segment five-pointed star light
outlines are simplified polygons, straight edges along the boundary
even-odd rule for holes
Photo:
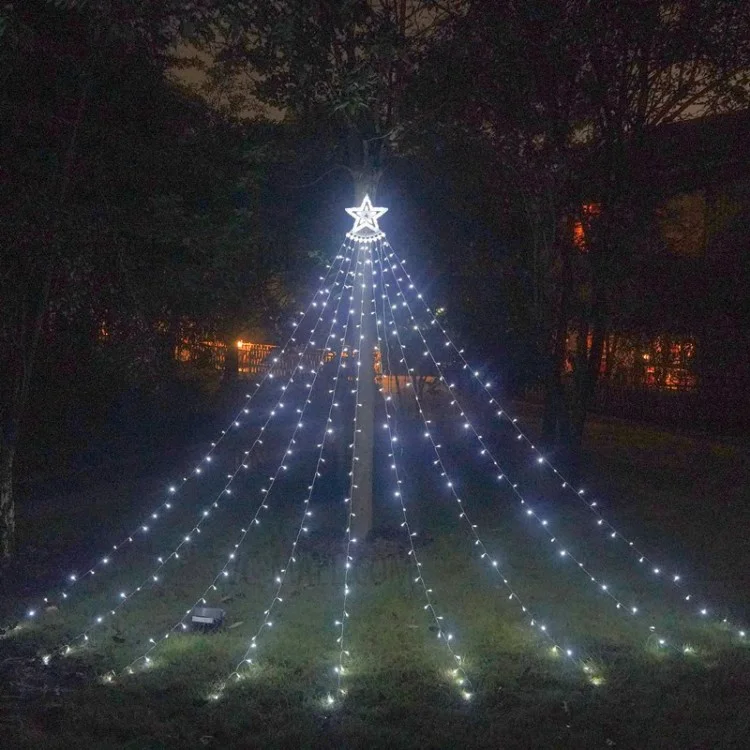
[[[346,212],[355,219],[355,223],[350,233],[352,235],[363,234],[363,230],[369,230],[374,233],[380,233],[377,219],[389,210],[383,207],[373,207],[369,195],[366,195],[362,203],[359,207],[345,208]]]

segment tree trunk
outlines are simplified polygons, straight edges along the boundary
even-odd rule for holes
[[[596,324],[593,329],[591,345],[586,354],[580,361],[580,373],[575,382],[575,391],[573,402],[574,407],[571,416],[571,448],[577,450],[580,446],[582,439],[587,416],[596,387],[599,375],[606,333],[604,327]]]
[[[16,271],[17,296],[16,302],[22,313],[11,340],[6,342],[10,350],[0,353],[2,367],[0,389],[0,559],[7,561],[13,554],[15,547],[15,507],[13,491],[13,470],[20,429],[28,397],[32,374],[43,328],[47,315],[57,264],[55,244],[56,231],[69,190],[74,159],[76,154],[78,137],[87,101],[91,80],[86,78],[83,85],[70,138],[59,176],[55,209],[44,216],[39,231],[39,246],[38,258],[42,261],[37,267],[30,259],[27,266],[21,265]],[[12,246],[19,258],[26,259],[27,249],[24,245]]]
[[[362,326],[358,333],[359,340],[357,346],[361,363],[359,375],[358,399],[356,407],[356,455],[358,459],[353,467],[354,475],[354,486],[351,500],[353,513],[352,528],[353,535],[363,541],[371,531],[373,522],[374,422],[375,396],[374,348],[377,342],[376,320],[373,314],[371,294],[371,285],[365,281],[364,289],[359,279],[355,282],[354,311],[363,309]],[[365,263],[372,258],[371,248],[363,243],[358,247],[358,260],[365,279],[369,280],[370,267]]]
[[[0,449],[0,557],[6,561],[13,555],[15,539],[15,512],[13,494],[13,468],[15,453],[15,443],[8,440],[4,437],[0,437],[1,442]]]
[[[239,353],[237,345],[234,340],[227,340],[225,343],[225,352],[223,374],[223,379],[228,382],[233,382],[237,379],[239,368]]]
[[[569,248],[561,243],[562,274],[560,299],[557,314],[557,323],[554,341],[554,348],[550,359],[546,387],[542,426],[542,442],[549,449],[569,444],[570,423],[563,379],[566,373],[568,328],[570,312],[570,298],[573,283],[572,264]]]
[[[542,442],[549,449],[553,448],[562,441],[564,429],[563,425],[567,418],[566,401],[563,382],[567,356],[566,346],[567,342],[567,320],[561,315],[558,324],[554,349],[549,361],[548,375],[545,390],[542,424]]]
[[[356,483],[351,501],[354,515],[352,530],[357,538],[364,540],[371,531],[373,523],[374,432],[375,388],[374,353],[377,342],[376,312],[372,305],[370,278],[371,265],[365,265],[372,262],[372,244],[360,243],[357,250],[365,285],[355,282],[354,309],[358,310],[364,304],[364,313],[358,346],[362,363],[359,375],[359,391],[357,409],[357,439]],[[350,170],[354,178],[356,204],[360,205],[366,195],[375,202],[382,171],[380,164],[383,148],[382,142],[365,140],[350,127],[348,138]]]
[[[364,170],[355,172],[355,202],[358,206],[367,195],[374,203],[376,200],[377,192],[381,176],[380,170],[365,168]]]

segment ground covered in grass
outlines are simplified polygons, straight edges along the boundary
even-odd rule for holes
[[[110,565],[66,590],[68,598],[59,603],[54,595],[68,574],[86,570],[162,503],[171,477],[200,456],[100,477],[75,490],[35,489],[21,502],[22,547],[17,565],[3,577],[3,621],[9,623],[0,640],[0,730],[4,748],[365,747],[737,748],[749,745],[750,649],[737,634],[741,622],[748,622],[750,461],[747,447],[698,436],[678,436],[617,421],[594,421],[589,428],[584,457],[587,497],[598,497],[605,515],[671,574],[681,574],[680,587],[642,567],[622,540],[607,537],[584,505],[557,492],[557,486],[503,429],[483,428],[507,471],[548,526],[542,528],[478,460],[478,447],[436,413],[433,428],[451,446],[445,465],[491,558],[485,559],[438,472],[415,419],[403,417],[399,428],[402,487],[424,580],[468,681],[457,684],[456,663],[428,612],[388,470],[378,473],[377,527],[370,540],[358,544],[351,569],[342,695],[337,692],[344,563],[344,451],[330,452],[293,563],[274,602],[299,523],[316,451],[301,449],[268,497],[261,494],[275,468],[285,440],[267,449],[262,464],[241,474],[230,497],[219,492],[242,456],[240,437],[218,452],[210,471],[185,485],[170,509],[113,554]],[[170,632],[222,568],[231,552],[236,556],[207,598],[227,611],[226,626],[217,633]],[[173,550],[206,508],[212,515],[152,580],[159,559]],[[257,633],[256,647],[237,679],[226,681]],[[559,554],[560,539],[587,571]],[[260,524],[248,527],[262,497]],[[508,581],[526,608],[525,613],[502,580]],[[533,433],[535,413],[521,410]],[[31,621],[22,614],[32,606],[40,611]],[[260,627],[272,603],[271,626]],[[392,460],[380,450],[380,467]],[[38,607],[42,595],[55,605]]]

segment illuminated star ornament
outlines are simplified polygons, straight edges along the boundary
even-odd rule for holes
[[[352,229],[346,236],[363,242],[370,242],[385,236],[380,230],[378,223],[378,219],[389,210],[383,207],[374,207],[368,195],[366,195],[362,203],[359,207],[346,208],[346,212],[356,220]]]

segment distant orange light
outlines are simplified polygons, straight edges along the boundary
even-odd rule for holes
[[[575,220],[573,227],[573,242],[576,247],[584,253],[586,249],[585,234],[582,222],[579,220]]]
[[[584,253],[588,253],[588,242],[586,236],[586,232],[583,219],[590,220],[590,217],[597,216],[601,213],[601,208],[599,204],[595,203],[589,203],[581,205],[581,218],[574,220],[572,232],[573,236],[572,238],[574,246],[577,247],[580,252]]]
[[[238,340],[237,342],[237,346],[238,348],[242,348],[243,346],[243,342],[242,340]]]

